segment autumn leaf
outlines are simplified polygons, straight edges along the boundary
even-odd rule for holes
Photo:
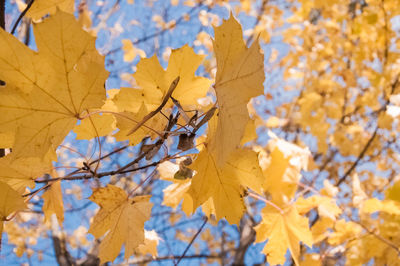
[[[5,183],[0,181],[0,244],[1,242],[1,237],[3,229],[3,223],[10,214],[17,211],[22,210],[26,208],[26,205],[21,195],[16,191],[12,189],[9,185]]]
[[[263,180],[261,169],[258,165],[258,161],[257,154],[251,150],[243,148],[236,150],[222,167],[218,167],[216,163],[216,154],[204,147],[191,167],[196,173],[192,180],[192,183],[189,192],[193,200],[194,210],[210,198],[213,200],[217,220],[224,217],[232,224],[238,224],[245,210],[243,198],[244,196],[244,188],[250,188],[256,191],[260,191]]]
[[[362,227],[356,223],[351,221],[346,221],[342,219],[336,222],[334,226],[334,230],[335,231],[330,234],[328,239],[328,243],[332,245],[337,245],[341,244],[349,239],[354,239],[359,237],[359,235],[362,231]]]
[[[136,72],[133,76],[138,84],[139,88],[135,89],[131,88],[121,88],[120,92],[114,97],[114,101],[119,111],[128,111],[133,113],[137,113],[144,102],[146,108],[149,112],[154,110],[161,104],[163,97],[167,92],[172,82],[179,76],[179,82],[173,93],[173,97],[177,99],[183,107],[197,106],[197,99],[201,98],[205,96],[211,84],[211,80],[203,77],[198,77],[194,75],[196,70],[205,57],[197,54],[188,46],[186,45],[181,48],[172,51],[169,61],[168,67],[165,71],[155,55],[150,58],[143,59],[138,63]],[[170,99],[165,108],[170,108],[173,104]]]
[[[57,8],[65,12],[73,14],[74,10],[74,1],[72,0],[35,0],[31,7],[26,14],[26,16],[32,18],[33,20],[37,20],[41,18],[45,15],[48,14],[52,14],[56,13]]]
[[[153,230],[149,231],[145,230],[145,237],[144,244],[140,244],[137,249],[137,252],[144,255],[149,254],[153,257],[153,258],[157,256],[158,252],[157,251],[157,247],[160,240],[163,240],[157,235],[156,231]]]
[[[193,205],[191,197],[188,193],[191,183],[191,178],[187,178],[183,180],[181,180],[174,178],[176,174],[179,170],[179,165],[167,161],[160,164],[157,168],[161,180],[169,181],[174,182],[164,189],[163,190],[163,200],[162,204],[170,207],[176,209],[182,201],[182,210],[188,217],[193,211]]]
[[[5,149],[6,149],[12,146],[14,142],[14,136],[11,131],[6,133],[0,133],[0,148]]]
[[[207,138],[204,145],[199,146],[200,151],[193,164],[189,167],[195,171],[188,193],[190,194],[193,201],[193,210],[197,209],[200,205],[204,205],[208,201],[206,208],[216,215],[217,220],[225,217],[230,224],[238,224],[245,210],[243,198],[245,189],[249,188],[261,194],[264,178],[258,162],[258,157],[257,153],[248,148],[239,148],[233,151],[227,161],[222,166],[218,166],[217,162],[217,147],[213,146],[215,143],[219,117],[217,114],[208,121],[208,129]]]
[[[136,57],[138,54],[141,58],[145,58],[146,56],[145,52],[142,50],[135,47],[129,39],[124,39],[122,40],[123,46],[122,48],[124,52],[124,56],[123,60],[126,62],[130,62],[133,61]]]
[[[285,255],[288,248],[296,265],[299,265],[300,245],[300,241],[310,247],[313,245],[313,238],[308,223],[308,218],[300,216],[297,210],[294,206],[289,206],[287,209],[279,210],[268,204],[262,211],[262,220],[260,224],[255,227],[256,233],[256,242],[262,242],[268,239],[267,243],[262,252],[266,254],[268,263],[272,265],[281,264],[285,264]]]
[[[63,196],[61,186],[61,181],[57,181],[53,182],[48,190],[46,190],[42,197],[43,197],[44,203],[42,209],[44,213],[46,222],[51,220],[51,214],[55,214],[58,220],[59,225],[63,225],[62,224],[64,220],[64,211]]]
[[[376,198],[372,198],[363,202],[363,206],[361,210],[362,212],[370,214],[380,211],[395,215],[400,215],[400,203],[396,201],[390,200],[384,200],[382,201]]]
[[[81,29],[78,23],[72,15],[59,11],[57,14],[47,19],[42,23],[34,25],[34,32],[38,50],[38,54],[22,44],[13,36],[2,30],[0,32],[0,78],[7,83],[6,87],[0,88],[0,110],[3,114],[0,119],[0,133],[15,132],[15,142],[13,146],[13,152],[16,157],[30,156],[44,157],[50,149],[55,150],[74,126],[79,118],[89,109],[101,107],[105,99],[104,82],[108,75],[104,67],[104,57],[98,54],[95,47],[95,39]]]
[[[245,131],[249,118],[247,107],[249,100],[254,97],[263,94],[264,90],[263,83],[265,78],[264,73],[264,58],[257,40],[255,41],[250,48],[247,48],[244,41],[241,26],[232,15],[228,20],[224,21],[222,25],[214,28],[215,33],[214,50],[217,61],[217,70],[215,83],[214,87],[216,92],[219,109],[219,118],[215,142],[217,155],[216,160],[217,166],[221,167],[231,154],[239,145]]]
[[[137,196],[129,199],[126,192],[120,188],[109,184],[104,188],[94,189],[92,194],[89,199],[99,205],[100,209],[94,218],[88,232],[98,238],[105,236],[100,245],[99,250],[99,256],[102,263],[109,261],[114,261],[120,252],[122,245],[125,245],[125,259],[129,258],[134,252],[137,247],[145,242],[144,224],[150,217],[151,209],[153,204],[149,202],[151,196]]]
[[[185,180],[175,180],[173,184],[171,184],[162,191],[164,195],[162,204],[170,207],[176,209],[181,202],[183,203],[181,207],[183,212],[188,216],[193,212],[193,208],[192,199],[188,191],[191,184],[191,179]]]
[[[153,139],[160,135],[163,130],[165,125],[167,121],[166,117],[160,113],[158,113],[148,120],[143,126],[139,128],[132,134],[128,135],[133,125],[138,123],[150,112],[146,109],[146,105],[142,103],[137,113],[129,112],[128,111],[122,112],[118,110],[124,110],[124,108],[120,106],[118,108],[117,104],[122,104],[121,100],[116,100],[115,96],[120,94],[121,90],[117,89],[112,89],[107,91],[109,96],[102,107],[100,111],[112,112],[114,115],[114,119],[116,123],[116,128],[118,128],[118,132],[113,135],[117,141],[122,141],[129,140],[130,145],[135,145],[141,142],[144,137],[149,136]],[[168,111],[164,110],[163,113],[168,115]],[[103,124],[105,129],[106,128],[112,129],[104,124]],[[128,99],[127,103],[132,99]],[[107,130],[103,133],[105,133],[109,130]],[[127,97],[130,95],[128,93]]]
[[[301,176],[300,172],[307,169],[308,163],[308,159],[310,155],[308,148],[302,148],[277,137],[276,135],[270,134],[272,137],[268,144],[270,152],[269,161],[269,165],[262,165],[264,169],[263,173],[265,177],[264,188],[271,196],[274,203],[282,206],[289,202],[293,197],[297,189]]]
[[[203,77],[198,77],[194,75],[195,71],[203,60],[205,56],[197,55],[190,46],[185,46],[179,49],[173,50],[169,61],[168,68],[164,70],[157,59],[156,55],[150,58],[143,59],[138,63],[136,72],[133,76],[140,88],[121,88],[118,94],[113,97],[113,101],[118,110],[122,114],[116,115],[117,121],[117,126],[120,130],[116,135],[117,140],[124,140],[128,139],[132,145],[136,145],[145,136],[149,135],[153,138],[157,136],[157,132],[163,131],[168,121],[162,114],[158,113],[149,120],[131,135],[130,131],[134,125],[138,124],[147,114],[159,107],[172,82],[179,76],[179,81],[172,95],[183,107],[188,109],[197,106],[197,99],[205,96],[211,84],[211,80]],[[162,111],[168,115],[168,109],[173,106],[172,100],[168,100]]]
[[[52,166],[48,163],[44,163],[38,158],[34,157],[30,157],[15,159],[12,153],[8,156],[0,158],[0,181],[6,183],[19,193],[22,194],[25,192],[26,187],[32,188],[36,187],[35,186],[34,180],[40,177],[46,173],[50,172]]]
[[[322,217],[328,217],[332,220],[335,220],[338,215],[342,212],[340,208],[337,205],[334,199],[324,196],[315,195],[310,197],[306,198],[301,197],[297,199],[295,204],[297,209],[300,214],[305,214],[311,210],[311,209],[316,208],[318,209],[318,214]]]
[[[144,137],[149,136],[153,139],[159,136],[164,129],[166,124],[168,121],[165,116],[160,113],[158,113],[148,120],[144,125],[139,128],[132,134],[128,135],[131,130],[133,126],[138,123],[149,113],[147,109],[145,104],[142,104],[141,107],[137,113],[127,112],[122,112],[115,115],[116,121],[116,125],[119,131],[113,135],[117,141],[122,141],[129,140],[130,145],[135,145],[141,142]]]
[[[110,114],[95,114],[83,120],[82,120],[80,124],[75,126],[73,130],[77,135],[76,139],[90,139],[105,136],[112,133],[116,128],[116,122],[114,116]]]

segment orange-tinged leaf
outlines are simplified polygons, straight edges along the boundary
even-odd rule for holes
[[[149,202],[151,196],[140,196],[129,198],[126,192],[120,188],[112,185],[108,185],[104,188],[94,189],[92,194],[89,199],[97,204],[101,207],[99,211],[94,218],[88,232],[99,238],[106,234],[99,247],[99,255],[101,263],[112,261],[117,257],[121,250],[122,245],[125,245],[125,258],[129,258],[134,252],[139,245],[144,243],[144,224],[150,217],[151,209],[153,204]]]
[[[192,179],[192,183],[189,192],[193,200],[193,208],[195,209],[211,198],[213,201],[217,220],[224,217],[232,224],[238,224],[242,216],[245,209],[243,200],[245,187],[249,187],[256,191],[261,191],[263,178],[261,169],[258,164],[257,154],[251,150],[243,148],[236,150],[228,160],[222,167],[218,167],[216,163],[216,154],[204,147],[191,167],[191,168],[197,172]]]
[[[50,215],[55,214],[59,223],[61,226],[64,220],[64,208],[62,192],[61,185],[61,181],[57,181],[52,183],[49,189],[44,193],[42,197],[43,197],[44,203],[42,208],[45,216],[45,221],[50,221],[52,216]]]
[[[33,20],[37,20],[43,17],[44,15],[49,14],[53,14],[56,12],[57,8],[65,12],[73,14],[74,10],[74,1],[72,0],[35,0],[31,7],[26,14],[26,16],[33,19]]]
[[[95,39],[81,29],[79,24],[72,15],[59,11],[57,14],[47,19],[42,23],[34,25],[35,38],[39,53],[34,52],[27,47],[19,43],[13,36],[0,29],[0,78],[6,82],[7,86],[0,89],[0,133],[11,132],[15,133],[15,142],[13,146],[13,152],[16,157],[30,156],[43,158],[50,149],[55,150],[76,123],[77,119],[88,109],[101,107],[105,99],[104,83],[108,73],[104,68],[104,57],[98,54],[95,47]],[[9,54],[14,54],[17,60],[10,58]],[[27,57],[21,60],[20,54]]]
[[[215,88],[219,109],[219,117],[215,140],[217,148],[216,151],[217,154],[216,161],[218,167],[222,167],[225,162],[233,151],[238,147],[243,136],[249,117],[247,109],[247,104],[252,97],[263,94],[264,90],[263,83],[265,78],[264,73],[264,56],[260,51],[260,47],[257,41],[248,49],[244,43],[242,30],[240,25],[231,14],[230,20],[224,21],[221,26],[213,28],[215,32],[214,49],[217,61],[217,70],[215,84]]]
[[[296,265],[299,265],[300,245],[300,241],[310,247],[313,245],[312,233],[310,231],[307,218],[300,216],[297,210],[294,206],[291,206],[281,212],[268,204],[262,211],[262,220],[260,224],[255,227],[256,233],[256,242],[262,242],[268,239],[267,243],[262,252],[267,255],[267,261],[272,265],[281,264],[285,264],[285,255],[288,248]]]
[[[22,197],[18,192],[12,189],[9,185],[5,183],[0,181],[0,244],[1,242],[1,237],[3,229],[3,223],[7,217],[8,216],[12,213],[16,211],[22,210],[26,208],[26,205],[23,198]]]

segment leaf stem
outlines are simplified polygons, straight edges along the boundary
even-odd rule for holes
[[[284,210],[279,207],[279,206],[272,202],[264,198],[257,194],[252,192],[248,192],[248,196],[252,197],[256,199],[260,200],[273,207],[283,215],[284,214]]]

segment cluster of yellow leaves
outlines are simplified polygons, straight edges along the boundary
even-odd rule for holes
[[[206,96],[206,94],[211,84],[211,80],[201,77],[194,76],[196,70],[204,59],[204,56],[195,54],[192,48],[187,45],[183,47],[172,51],[169,61],[168,67],[165,71],[155,55],[150,58],[142,59],[137,66],[137,70],[133,76],[138,85],[138,88],[122,88],[114,94],[112,100],[114,105],[105,106],[104,109],[110,108],[111,110],[121,112],[121,114],[116,116],[118,131],[115,136],[118,141],[129,140],[132,145],[139,143],[144,137],[150,135],[153,139],[161,133],[169,121],[160,113],[157,114],[148,121],[133,134],[127,135],[134,125],[139,122],[149,113],[157,108],[162,102],[172,82],[178,77],[180,77],[178,84],[173,92],[172,96],[179,101],[184,110],[189,110],[199,106],[197,100]],[[162,111],[168,114],[173,106],[172,100],[169,99]]]
[[[264,70],[263,58],[257,41],[248,49],[244,43],[240,24],[232,17],[220,26],[215,28],[214,50],[217,58],[217,73],[214,87],[216,92],[219,113],[208,122],[208,134],[194,162],[190,167],[195,173],[192,179],[178,180],[173,177],[180,167],[171,163],[165,163],[158,168],[162,178],[174,182],[164,192],[164,205],[176,208],[183,199],[182,208],[187,215],[201,205],[207,216],[214,214],[217,220],[225,218],[231,223],[238,224],[246,209],[244,201],[245,191],[249,189],[259,194],[267,193],[271,198],[262,212],[262,222],[256,227],[257,241],[261,242],[269,239],[264,251],[270,264],[284,263],[287,249],[291,252],[296,264],[299,264],[300,241],[309,246],[313,246],[313,236],[308,224],[308,218],[301,216],[317,206],[319,214],[335,220],[340,211],[332,198],[325,196],[316,196],[296,199],[295,196],[301,176],[300,171],[307,168],[309,151],[279,139],[273,136],[269,146],[270,154],[267,159],[270,162],[259,165],[259,155],[251,149],[241,147],[243,138],[252,140],[245,132],[250,120],[247,109],[247,104],[251,98],[263,93]]]
[[[351,207],[360,210],[360,221],[337,219],[343,211],[336,204],[336,193],[331,183],[326,182],[323,189],[308,197],[308,190],[314,189],[301,183],[302,171],[307,171],[310,154],[308,149],[291,144],[272,135],[267,148],[250,147],[242,145],[254,138],[254,123],[248,115],[248,101],[264,92],[264,58],[257,39],[248,49],[245,43],[241,26],[232,16],[215,29],[215,38],[212,43],[217,63],[215,80],[196,76],[195,72],[205,58],[187,45],[172,52],[165,70],[156,56],[141,59],[133,76],[135,87],[110,90],[106,100],[104,59],[95,49],[94,38],[84,31],[74,17],[57,9],[72,13],[74,1],[37,1],[26,15],[37,21],[48,13],[52,16],[33,26],[38,52],[31,50],[4,31],[0,30],[0,79],[7,83],[0,90],[0,147],[12,148],[12,154],[0,159],[0,233],[6,217],[26,207],[21,195],[27,187],[33,188],[35,178],[51,171],[51,161],[55,159],[55,151],[72,128],[79,139],[89,139],[112,134],[118,142],[128,140],[134,146],[148,136],[154,138],[164,133],[169,120],[164,116],[172,112],[175,105],[169,98],[163,109],[130,135],[133,128],[164,101],[171,84],[179,78],[179,82],[172,94],[184,110],[205,110],[198,100],[206,96],[213,81],[218,110],[208,124],[207,138],[200,138],[199,154],[191,156],[195,161],[183,175],[180,166],[167,161],[158,168],[162,179],[174,182],[164,190],[164,205],[177,208],[182,201],[181,209],[188,215],[201,206],[208,217],[225,218],[232,224],[238,224],[246,210],[245,195],[264,201],[266,205],[261,213],[261,220],[255,228],[258,242],[268,241],[263,250],[270,264],[283,264],[288,249],[296,265],[321,258],[320,254],[308,254],[301,259],[300,242],[310,247],[316,244],[346,247],[348,261],[355,264],[366,263],[373,257],[378,263],[395,265],[400,238],[393,232],[400,228],[400,207],[396,185],[388,193],[385,200],[369,198],[358,178],[354,177]],[[300,1],[300,5],[294,8],[290,23],[302,23],[301,27],[290,27],[285,30],[285,40],[295,48],[281,64],[288,67],[284,77],[294,79],[288,89],[303,88],[295,103],[283,105],[268,125],[304,131],[316,138],[318,156],[330,163],[329,153],[333,146],[341,156],[369,155],[396,134],[379,134],[380,141],[374,140],[376,133],[368,128],[369,111],[376,115],[376,128],[388,133],[396,126],[394,115],[386,111],[391,95],[397,93],[397,83],[392,80],[400,73],[387,66],[399,60],[399,54],[387,46],[395,37],[389,21],[400,13],[393,1],[370,1],[360,14],[348,8],[349,3],[331,5],[317,1]],[[158,236],[144,229],[144,224],[150,217],[152,205],[149,195],[131,197],[123,189],[109,185],[95,190],[89,199],[101,206],[88,231],[97,238],[102,238],[99,255],[101,263],[114,260],[125,244],[125,259],[136,253],[157,255]],[[45,220],[55,213],[59,223],[63,223],[63,206],[60,182],[54,182],[43,195]],[[259,34],[262,40],[268,41],[270,36],[266,29],[272,23],[271,18],[260,16],[261,23],[247,33],[253,37]],[[137,55],[145,57],[145,52],[135,47],[130,40],[123,40],[124,61],[133,61]],[[327,167],[333,179],[338,180],[337,171],[340,167],[347,169],[352,161]],[[87,12],[82,6],[79,10],[81,24],[91,27]],[[176,21],[165,22],[159,17],[153,17],[160,28],[173,28]],[[310,228],[307,214],[315,208],[318,214],[315,224]],[[246,12],[251,12],[251,1],[241,1]],[[382,62],[382,73],[378,73],[374,64],[377,60]],[[210,41],[202,40],[203,44],[211,51]],[[281,16],[280,8],[274,7],[275,16]],[[202,23],[208,25],[208,16],[204,15]],[[383,16],[387,10],[392,10],[389,18]],[[299,38],[294,36],[302,36],[304,45],[299,45]],[[375,182],[372,186],[379,187],[384,182]],[[380,165],[387,170],[389,162]],[[379,212],[378,218],[369,214]]]
[[[190,168],[197,172],[192,179],[178,180],[171,178],[172,174],[165,171],[172,167],[170,162],[158,167],[162,178],[175,182],[164,190],[164,202],[167,206],[176,207],[184,197],[183,210],[188,214],[195,210],[201,205],[216,214],[217,219],[226,218],[229,222],[237,224],[245,211],[244,199],[244,188],[250,188],[256,191],[261,192],[262,174],[258,162],[257,154],[250,149],[240,147],[241,141],[245,134],[246,126],[250,120],[247,110],[247,104],[251,98],[263,93],[264,70],[263,58],[257,41],[248,49],[244,43],[240,24],[232,17],[215,30],[214,48],[217,60],[217,75],[214,87],[217,95],[218,110],[218,117],[212,118],[209,122],[208,138]],[[179,100],[185,105],[194,104],[194,99],[186,103]],[[141,67],[139,62],[138,72]],[[128,99],[125,95],[122,99]],[[171,58],[175,55],[173,51]]]
[[[314,237],[314,245],[321,250],[318,255],[326,258],[323,263],[335,258],[334,251],[344,256],[350,266],[368,263],[373,259],[375,264],[396,265],[398,241],[392,234],[397,226],[398,203],[386,197],[384,200],[371,197],[383,193],[398,172],[399,167],[398,150],[387,144],[398,140],[399,134],[398,114],[387,107],[391,102],[396,110],[395,98],[398,93],[399,61],[399,38],[396,19],[400,13],[398,1],[372,1],[299,1],[299,6],[293,6],[292,15],[287,21],[290,25],[284,32],[284,41],[291,46],[291,50],[278,65],[284,68],[285,89],[300,92],[291,103],[284,104],[277,109],[277,119],[286,123],[277,126],[299,141],[308,141],[310,137],[317,143],[312,151],[315,159],[315,170],[319,171],[312,177],[315,184],[322,183],[322,179],[328,177],[334,187],[341,184],[341,197],[351,197],[352,201],[341,200],[341,208],[336,210],[326,205],[326,200],[338,199],[325,188],[319,191],[325,199],[318,199],[318,210],[319,216],[311,229]],[[299,212],[303,212],[303,202],[300,198],[295,202]],[[339,214],[346,209],[345,218],[337,221],[333,218]],[[325,244],[332,247],[342,245],[343,249],[324,249]],[[366,160],[369,164],[368,169],[360,167]],[[323,208],[333,215],[323,215]],[[368,215],[379,211],[379,217]]]
[[[93,108],[101,108],[105,99],[104,82],[108,75],[104,68],[104,57],[98,54],[95,47],[95,39],[83,30],[72,15],[59,11],[57,14],[34,26],[34,31],[38,52],[33,51],[20,42],[11,35],[0,28],[0,79],[5,81],[6,85],[0,88],[0,109],[3,115],[0,119],[0,131],[3,137],[0,146],[4,148],[12,148],[13,152],[9,155],[0,159],[1,174],[0,180],[14,189],[3,195],[14,199],[5,199],[5,211],[2,215],[2,221],[10,214],[10,210],[15,211],[19,210],[20,202],[15,196],[24,193],[27,186],[33,188],[35,179],[51,171],[51,160],[55,160],[55,151],[80,118]],[[55,183],[53,187],[44,194],[45,201],[44,210],[47,218],[51,212],[55,212],[61,223],[63,219],[62,200],[59,183]],[[48,13],[52,13],[62,1],[52,3],[41,1],[36,1],[31,15],[40,17]],[[73,1],[64,1],[65,7],[73,5]]]

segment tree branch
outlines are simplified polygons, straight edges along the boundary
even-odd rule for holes
[[[235,249],[235,253],[233,263],[232,265],[245,265],[244,260],[245,255],[250,245],[255,242],[256,233],[254,229],[253,228],[255,225],[255,221],[251,218],[253,217],[248,217],[248,219],[243,218],[240,228],[240,238],[238,247]]]

